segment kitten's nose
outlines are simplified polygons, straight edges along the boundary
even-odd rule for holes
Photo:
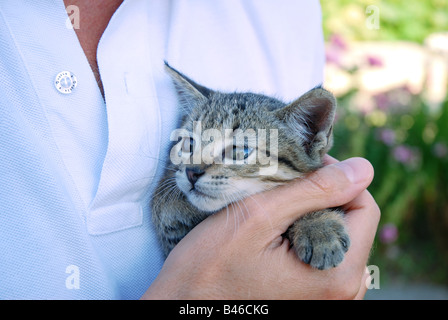
[[[186,168],[186,174],[188,179],[194,188],[194,186],[195,184],[200,177],[206,172],[199,168]]]

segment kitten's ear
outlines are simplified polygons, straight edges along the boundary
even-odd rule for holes
[[[198,103],[206,101],[210,96],[214,92],[207,88],[196,83],[172,67],[165,61],[165,69],[172,79],[179,97],[182,106],[189,111]]]
[[[332,142],[332,135],[333,123],[336,111],[336,100],[332,93],[322,88],[318,87],[311,90],[290,104],[283,108],[276,111],[277,116],[289,126],[293,130],[295,135],[299,136],[304,147],[309,156],[316,160],[323,157],[327,151],[331,148]]]

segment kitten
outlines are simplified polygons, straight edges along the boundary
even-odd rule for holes
[[[334,95],[322,88],[315,88],[288,105],[269,96],[251,93],[223,93],[211,90],[198,84],[165,63],[167,71],[173,80],[181,105],[185,110],[181,128],[173,137],[181,140],[175,142],[170,155],[172,167],[168,169],[156,189],[152,204],[153,221],[166,255],[195,226],[207,217],[230,204],[256,193],[271,189],[297,178],[306,178],[307,174],[322,167],[322,159],[332,144],[332,131],[336,105]],[[339,209],[326,209],[307,214],[295,222],[285,234],[300,259],[311,266],[322,270],[338,266],[351,243],[344,224],[344,212]]]

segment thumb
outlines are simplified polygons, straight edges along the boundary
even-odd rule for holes
[[[269,220],[274,224],[286,230],[291,224],[304,214],[322,209],[341,206],[349,202],[358,196],[361,192],[367,188],[373,179],[374,171],[372,165],[366,160],[362,158],[351,158],[344,161],[331,164],[320,169],[303,178],[297,179],[293,182],[275,189],[263,195],[253,197],[247,200],[249,205],[254,207],[254,211],[259,213],[266,219],[266,213],[270,213]],[[275,211],[275,217],[272,215]]]

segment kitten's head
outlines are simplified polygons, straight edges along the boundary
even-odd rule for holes
[[[166,64],[166,69],[172,78],[184,113],[181,129],[171,136],[173,141],[177,141],[171,151],[171,160],[176,170],[175,176],[177,185],[191,203],[200,210],[212,213],[234,202],[253,194],[270,189],[315,170],[322,165],[322,158],[332,145],[332,129],[336,106],[335,98],[331,93],[321,88],[315,88],[288,105],[272,97],[251,93],[223,93],[211,90],[198,84]]]

